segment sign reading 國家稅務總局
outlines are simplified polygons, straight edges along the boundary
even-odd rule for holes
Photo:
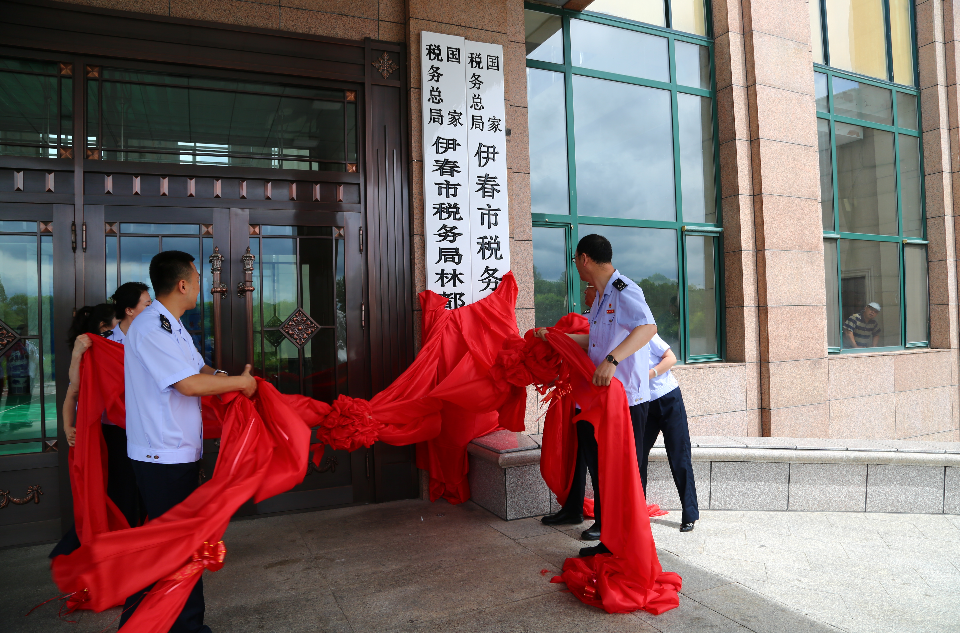
[[[507,187],[503,55],[501,46],[469,41],[459,37],[423,32],[421,40],[426,273],[427,288],[447,298],[449,309],[461,307],[486,296],[495,290],[502,277],[510,268]]]

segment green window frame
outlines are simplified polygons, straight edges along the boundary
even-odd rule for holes
[[[927,242],[925,203],[925,184],[923,162],[921,113],[918,105],[916,115],[916,129],[901,126],[898,98],[902,95],[913,97],[919,105],[920,93],[919,89],[842,71],[815,63],[814,72],[826,76],[828,111],[817,110],[816,117],[829,122],[832,181],[833,228],[824,227],[823,235],[826,258],[836,258],[836,271],[824,271],[829,277],[832,272],[836,275],[835,300],[839,310],[843,305],[843,262],[841,256],[840,241],[862,242],[877,242],[896,245],[899,263],[899,311],[900,345],[860,348],[843,348],[843,312],[838,312],[835,322],[830,322],[828,313],[828,328],[832,328],[841,346],[828,345],[828,352],[832,354],[865,353],[902,350],[908,348],[929,347],[929,307],[922,340],[912,340],[908,332],[908,300],[905,254],[909,248],[923,248],[925,264]],[[896,184],[897,233],[888,235],[845,232],[840,230],[837,139],[836,128],[838,123],[858,126],[893,133],[894,147],[894,174]],[[834,89],[834,77],[891,91],[893,125],[887,125],[860,118],[835,114]],[[901,137],[916,138],[919,145],[920,210],[921,236],[907,235],[904,229],[901,168]],[[832,288],[828,282],[828,294]]]
[[[710,38],[598,14],[584,13],[527,3],[525,9],[562,18],[563,64],[527,59],[526,68],[551,71],[563,74],[565,99],[567,175],[569,214],[532,213],[534,228],[561,228],[565,230],[566,256],[567,310],[577,312],[583,312],[582,295],[579,278],[571,258],[580,237],[591,233],[592,226],[670,229],[675,232],[678,276],[679,350],[675,350],[679,362],[697,363],[723,360],[725,351],[722,238],[718,130],[716,103],[716,79],[713,42]],[[671,100],[676,217],[673,221],[645,220],[579,215],[578,206],[574,97],[573,79],[576,75],[669,91]],[[668,39],[670,82],[659,81],[576,66],[571,61],[571,24],[575,19],[656,36]],[[713,128],[713,150],[715,222],[691,222],[683,219],[678,95],[685,94],[709,98]],[[687,271],[688,239],[697,236],[712,239],[713,259],[713,286],[716,326],[716,353],[692,354],[689,329],[691,297]],[[705,46],[709,55],[710,89],[704,89],[678,84],[675,49],[677,41]]]

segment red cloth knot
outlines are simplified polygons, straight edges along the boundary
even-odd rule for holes
[[[361,447],[368,447],[374,444],[384,426],[374,418],[373,409],[369,401],[340,394],[331,405],[331,410],[321,421],[318,431],[318,438],[322,444],[329,444],[333,449],[353,451]],[[321,454],[314,452],[314,463],[319,465]]]
[[[193,553],[191,561],[174,573],[164,578],[164,580],[181,581],[195,574],[200,573],[205,569],[212,571],[217,571],[222,568],[226,552],[225,546],[222,540],[213,544],[206,542],[196,551]]]

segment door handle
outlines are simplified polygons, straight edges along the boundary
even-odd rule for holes
[[[212,303],[213,315],[214,359],[217,369],[222,369],[221,325],[222,321],[220,301],[217,300],[218,295],[220,300],[224,299],[227,293],[227,285],[221,282],[221,276],[222,264],[224,257],[220,252],[218,246],[215,246],[213,252],[209,258],[209,262],[211,265],[211,273],[213,278],[211,292],[213,299]]]
[[[253,285],[253,273],[255,257],[248,246],[245,253],[241,258],[243,266],[244,276],[244,280],[238,283],[237,288],[237,294],[240,299],[245,297],[246,317],[247,363],[253,366],[254,362],[253,310],[252,294],[255,289]]]

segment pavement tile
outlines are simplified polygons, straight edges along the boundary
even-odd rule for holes
[[[578,556],[579,550],[586,544],[565,534],[551,530],[551,534],[545,534],[519,540],[518,543],[544,560],[557,568],[562,568],[565,559]]]
[[[508,521],[504,521],[498,518],[488,522],[489,525],[506,536],[516,539],[523,539],[549,533],[556,532],[553,527],[542,524],[539,518],[530,518]]]
[[[836,628],[813,619],[791,608],[773,601],[736,583],[732,583],[697,593],[694,599],[701,604],[718,612],[757,633],[782,633],[787,630],[793,633],[836,633]]]
[[[668,551],[658,550],[658,556],[663,570],[678,573],[682,579],[682,593],[688,596],[694,595],[702,591],[728,584],[733,581],[719,575],[708,572],[704,568],[691,564],[680,557]]]
[[[636,617],[642,622],[653,627],[662,633],[688,633],[692,631],[699,633],[746,633],[750,630],[735,621],[711,608],[702,605],[693,598],[680,594],[680,607],[657,616],[642,612],[637,613]]]

